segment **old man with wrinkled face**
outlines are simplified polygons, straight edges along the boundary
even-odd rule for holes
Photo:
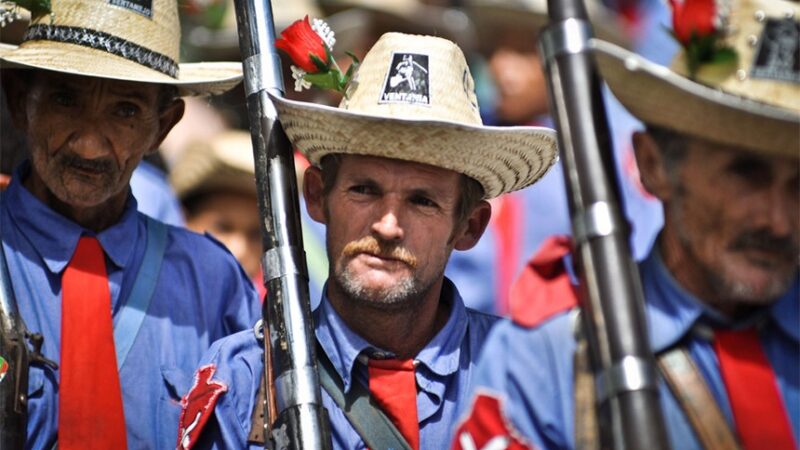
[[[52,0],[52,15],[34,16],[22,45],[0,48],[3,91],[15,126],[26,136],[26,159],[17,166],[0,202],[0,225],[3,251],[19,313],[18,321],[31,333],[42,335],[40,354],[30,358],[30,367],[14,367],[11,373],[27,375],[27,392],[18,393],[25,401],[25,448],[97,449],[106,448],[170,448],[176,444],[180,399],[190,390],[194,366],[212,342],[235,331],[251,327],[259,312],[259,302],[251,284],[232,255],[211,238],[165,224],[140,213],[130,187],[131,175],[144,156],[155,151],[185,111],[181,96],[218,94],[235,86],[241,78],[241,69],[230,63],[187,65],[177,63],[180,35],[175,0],[147,1],[148,19],[134,5],[80,0]],[[11,387],[22,379],[5,380]],[[132,24],[126,31],[117,25]],[[97,42],[115,43],[98,47]]]

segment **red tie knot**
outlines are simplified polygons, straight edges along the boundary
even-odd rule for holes
[[[368,367],[386,370],[405,371],[414,371],[415,367],[414,360],[412,359],[398,360],[400,359],[369,359]]]

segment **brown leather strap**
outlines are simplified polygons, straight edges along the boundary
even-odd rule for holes
[[[574,382],[575,404],[574,418],[575,434],[575,448],[583,450],[599,450],[599,434],[597,421],[595,379],[590,363],[587,339],[579,336],[576,340],[576,349],[574,357]]]
[[[658,355],[658,363],[663,375],[694,430],[704,450],[737,450],[741,447],[698,369],[692,360],[687,350],[682,347],[678,347]]]
[[[265,377],[262,371],[260,385],[251,416],[251,429],[248,438],[248,443],[252,443],[262,445],[265,443],[265,425],[264,410],[266,385],[265,381]]]

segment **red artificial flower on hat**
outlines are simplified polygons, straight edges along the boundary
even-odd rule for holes
[[[324,21],[315,18],[311,23],[307,15],[303,20],[297,20],[281,32],[281,38],[277,39],[275,44],[276,48],[282,50],[289,56],[293,63],[291,67],[292,75],[295,80],[295,90],[299,91],[314,86],[325,89],[331,89],[346,95],[346,88],[359,62],[357,57],[349,52],[345,52],[354,60],[346,73],[342,73],[331,52],[335,42],[334,33]]]
[[[714,23],[716,15],[715,0],[687,0],[683,2],[679,2],[676,0],[670,0],[670,4],[673,11],[673,27],[674,33],[679,42],[685,45],[689,43],[693,36],[700,37],[707,36],[715,32],[715,27]]]
[[[296,21],[281,32],[281,38],[277,39],[275,44],[277,48],[283,50],[291,59],[294,63],[308,73],[316,73],[322,69],[311,59],[315,57],[321,61],[327,62],[328,56],[327,46],[321,37],[313,30],[307,14],[304,19]]]
[[[673,15],[673,35],[685,50],[689,73],[690,77],[694,78],[701,66],[711,64],[731,66],[735,65],[737,58],[736,51],[723,43],[726,31],[728,8],[722,6],[729,0],[669,0]]]

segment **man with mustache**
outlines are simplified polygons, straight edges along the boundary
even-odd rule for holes
[[[310,217],[326,225],[326,247],[331,271],[319,306],[313,313],[320,371],[328,374],[339,386],[323,388],[322,399],[330,420],[335,449],[404,448],[376,438],[375,433],[390,433],[405,441],[410,449],[439,449],[447,446],[457,410],[470,383],[475,362],[495,317],[465,308],[456,286],[442,275],[452,250],[466,250],[477,244],[492,214],[486,199],[530,185],[545,173],[557,157],[553,131],[535,127],[494,128],[482,126],[471,76],[461,50],[452,42],[436,37],[387,33],[367,53],[339,109],[275,98],[278,115],[290,139],[313,163],[304,175],[304,194]],[[216,342],[200,365],[198,394],[213,386],[210,411],[192,404],[193,392],[189,392],[180,427],[182,448],[263,448],[263,404],[257,400],[263,373],[262,336],[244,332]],[[400,88],[388,86],[401,61],[413,58],[420,82]],[[353,397],[364,399],[373,405],[361,419],[351,416]],[[335,400],[337,392],[348,398],[345,408]],[[280,428],[269,438],[282,439]]]
[[[235,331],[252,328],[260,307],[252,285],[232,255],[214,240],[155,220],[139,213],[129,185],[131,174],[146,153],[153,152],[184,113],[184,103],[178,96],[220,93],[233,87],[242,79],[239,63],[178,64],[180,33],[176,0],[144,2],[101,2],[81,0],[52,0],[52,14],[35,15],[20,47],[2,47],[3,87],[15,125],[28,137],[29,158],[18,166],[0,204],[3,250],[21,319],[29,331],[44,337],[39,359],[33,359],[28,370],[27,409],[27,448],[38,449],[163,449],[175,446],[180,397],[190,389],[195,365],[212,342]]]
[[[657,389],[671,448],[796,449],[800,432],[800,286],[798,274],[800,235],[800,83],[796,61],[771,61],[770,54],[796,52],[800,28],[800,9],[795,1],[738,0],[722,9],[712,8],[708,23],[721,24],[714,47],[738,54],[732,67],[702,61],[699,70],[689,79],[686,52],[678,55],[671,70],[604,42],[594,48],[598,65],[609,86],[624,105],[647,124],[646,130],[632,136],[643,185],[663,202],[665,222],[653,251],[639,266],[644,296],[650,348],[656,355],[662,377],[643,377],[638,387],[619,375],[606,382],[620,387],[621,394],[634,389]],[[586,341],[578,314],[568,244],[534,258],[513,291],[529,301],[531,309],[494,329],[481,362],[468,410],[453,439],[454,449],[481,448],[489,442],[503,442],[510,448],[571,449],[590,444],[604,418],[595,416],[595,397],[602,403],[609,391],[594,383],[594,373],[578,364]],[[692,52],[695,38],[712,39],[689,25],[683,45]],[[795,33],[791,44],[772,38],[779,29]],[[614,368],[632,379],[643,372],[623,369],[622,361]],[[513,357],[492,357],[500,349]],[[676,12],[676,32],[683,25]]]

